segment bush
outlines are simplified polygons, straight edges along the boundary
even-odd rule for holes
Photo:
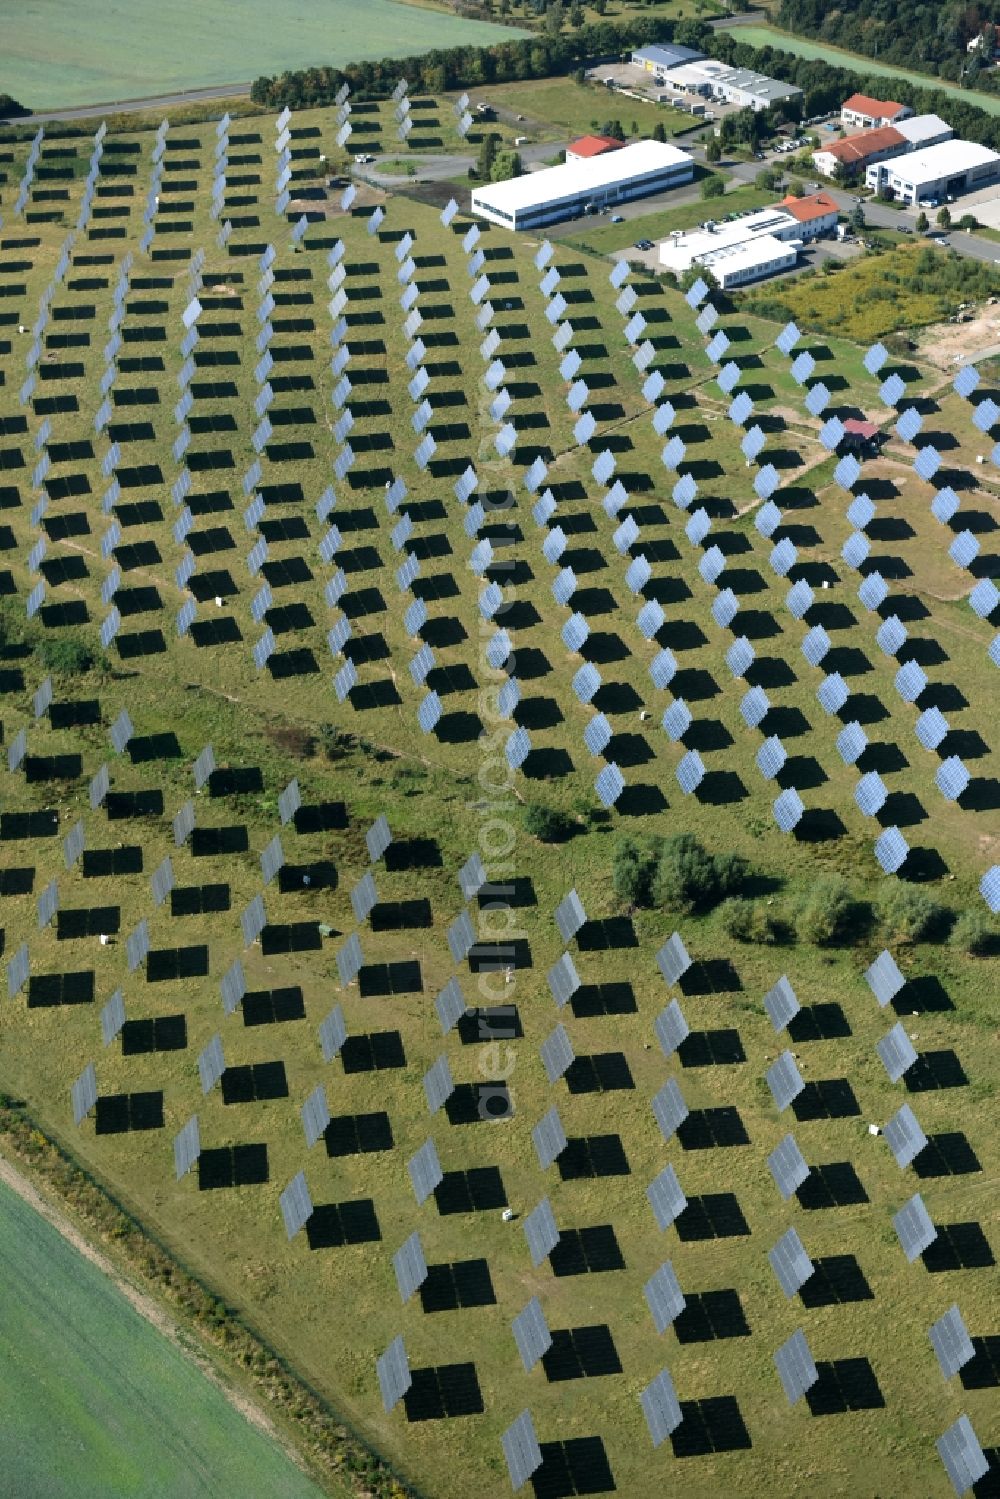
[[[612,865],[612,882],[615,895],[629,906],[651,907],[653,898],[652,893],[662,841],[658,839],[651,840],[645,847],[640,847],[633,839],[625,838],[616,847]]]
[[[80,675],[90,670],[98,661],[96,654],[87,642],[77,637],[64,636],[60,638],[45,638],[38,643],[37,653],[44,667],[50,672],[66,675]]]
[[[783,945],[794,940],[794,931],[784,917],[767,906],[743,897],[730,897],[723,902],[720,911],[723,927],[727,934],[739,942],[763,945]]]
[[[880,917],[885,927],[887,940],[915,942],[934,940],[943,936],[948,922],[948,912],[945,908],[933,900],[922,890],[905,885],[898,885],[880,907]]]
[[[735,894],[745,881],[748,871],[747,862],[737,855],[712,856],[693,835],[683,834],[663,841],[653,884],[653,899],[655,904],[688,911],[708,908],[726,896]]]
[[[0,93],[0,119],[10,119],[29,115],[31,111],[7,93]]]
[[[981,914],[977,911],[970,910],[962,913],[956,921],[950,934],[950,942],[953,947],[972,956],[989,956],[997,950],[998,944],[997,934]]]
[[[825,876],[816,881],[808,898],[798,913],[797,930],[799,938],[819,946],[831,946],[844,945],[862,934],[864,907],[855,898],[849,886],[837,877]]]
[[[718,198],[724,196],[724,184],[722,178],[715,174],[702,179],[701,190],[701,197],[706,200]]]
[[[528,834],[542,842],[550,843],[563,842],[572,836],[576,828],[576,823],[566,813],[535,803],[529,803],[525,809],[524,824]]]

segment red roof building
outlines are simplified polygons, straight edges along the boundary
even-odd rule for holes
[[[871,421],[853,418],[848,418],[843,421],[844,433],[848,447],[877,443],[880,439],[881,435],[879,427]]]
[[[590,159],[621,148],[624,142],[607,136],[587,135],[569,144],[566,149],[566,161]]]
[[[837,223],[839,210],[836,202],[828,193],[820,191],[803,197],[786,196],[779,205],[781,209],[795,219],[801,226],[803,238],[811,239],[834,230]]]
[[[819,172],[831,177],[838,162],[848,174],[852,174],[860,168],[908,151],[910,142],[893,126],[886,126],[861,132],[823,145],[813,153],[813,162]]]
[[[844,101],[841,111],[841,122],[846,127],[865,129],[891,124],[910,115],[912,111],[907,107],[895,101],[885,101],[861,94],[854,94]]]

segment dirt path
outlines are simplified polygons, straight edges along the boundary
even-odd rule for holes
[[[266,1412],[252,1398],[225,1379],[211,1360],[198,1350],[166,1309],[151,1296],[142,1291],[84,1236],[61,1210],[41,1195],[31,1181],[4,1156],[0,1153],[0,1180],[52,1226],[76,1251],[104,1274],[142,1317],[184,1354],[219,1391],[233,1408],[261,1433],[276,1444],[301,1471],[312,1477],[300,1454],[275,1426]]]

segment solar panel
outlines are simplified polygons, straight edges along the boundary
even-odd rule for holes
[[[817,699],[826,713],[831,715],[837,713],[845,704],[849,696],[849,690],[846,683],[840,673],[833,673],[824,678],[816,692]]]
[[[687,1206],[687,1202],[673,1166],[668,1164],[652,1181],[646,1193],[659,1228],[664,1231],[682,1214]]]
[[[813,590],[804,580],[800,579],[794,583],[786,596],[785,603],[793,617],[801,619],[812,605],[814,597]]]
[[[648,582],[652,574],[652,568],[646,557],[640,554],[634,558],[625,573],[625,583],[633,594],[639,594]]]
[[[665,401],[657,407],[652,418],[652,426],[657,435],[662,437],[673,423],[676,415],[674,407],[669,401]]]
[[[412,1386],[412,1380],[402,1335],[396,1337],[386,1350],[376,1361],[376,1372],[385,1411],[389,1414]]]
[[[686,452],[686,444],[676,433],[664,446],[661,453],[661,460],[664,467],[670,471],[676,471],[684,459]]]
[[[591,755],[598,756],[604,752],[612,737],[612,731],[610,723],[604,714],[597,714],[587,723],[583,734],[584,742]]]
[[[718,546],[712,546],[703,555],[699,563],[698,570],[703,580],[709,584],[713,584],[725,568],[725,557]]]
[[[993,865],[983,876],[980,882],[979,889],[991,913],[996,914],[1000,909],[1000,865]]]
[[[531,749],[530,737],[527,730],[519,726],[509,737],[505,745],[505,756],[510,767],[515,770],[519,768],[526,761]]]
[[[694,546],[700,546],[711,530],[711,521],[706,510],[701,507],[689,517],[685,527],[685,533],[689,542]]]
[[[774,779],[780,772],[787,760],[787,753],[778,736],[771,736],[762,743],[756,754],[756,763],[763,776],[767,779]]]
[[[665,623],[666,617],[664,610],[656,600],[649,600],[640,611],[636,619],[637,628],[644,639],[652,640]]]
[[[529,1372],[552,1346],[552,1337],[548,1327],[538,1297],[532,1297],[523,1310],[512,1322],[512,1331],[525,1371]]]
[[[463,911],[451,924],[447,931],[447,941],[453,960],[458,963],[464,960],[475,944],[475,932],[471,918],[468,911]]]
[[[568,1142],[557,1108],[553,1105],[532,1130],[532,1138],[541,1168],[545,1170],[552,1164],[566,1147]]]
[[[742,390],[732,401],[728,409],[728,417],[736,426],[743,426],[753,412],[753,402],[748,392]],[[731,364],[721,371],[718,378],[720,385],[729,385],[729,379],[724,380],[728,370],[737,368]]]
[[[957,1495],[964,1495],[989,1472],[989,1465],[969,1419],[964,1413],[950,1426],[936,1442],[936,1448]]]
[[[356,921],[363,923],[378,902],[378,894],[373,876],[369,871],[357,883],[350,892],[351,905]]]
[[[897,1023],[877,1044],[876,1049],[891,1082],[896,1083],[917,1060],[917,1054],[901,1023]]]
[[[774,1354],[774,1363],[789,1403],[793,1406],[818,1380],[819,1376],[804,1334],[801,1330],[797,1330]]]
[[[864,816],[875,817],[887,801],[888,791],[881,777],[875,772],[869,772],[861,777],[854,788],[854,800]]]
[[[751,687],[744,695],[740,703],[740,713],[747,726],[751,728],[757,727],[770,710],[770,701],[765,691],[759,687]]]
[[[662,1334],[684,1310],[686,1302],[671,1263],[668,1261],[663,1263],[645,1284],[643,1290],[657,1333]]]
[[[194,1115],[174,1138],[173,1145],[176,1180],[181,1180],[193,1167],[201,1153],[201,1148],[199,1124],[197,1115]]]
[[[307,1146],[310,1150],[322,1136],[330,1121],[330,1114],[324,1087],[320,1083],[309,1095],[301,1107],[300,1112]]]
[[[360,940],[357,934],[352,934],[338,951],[336,955],[336,960],[339,978],[342,986],[347,987],[357,975],[363,963],[363,958]]]
[[[418,1206],[423,1204],[443,1179],[443,1173],[433,1139],[429,1138],[411,1158],[407,1163],[407,1168]]]
[[[969,595],[969,604],[973,611],[979,618],[988,619],[994,612],[1000,604],[1000,592],[990,578],[983,578],[978,582]]]
[[[970,773],[958,756],[952,756],[942,761],[935,774],[935,783],[942,794],[947,800],[956,801],[960,798],[969,786],[971,779]]]
[[[102,1036],[105,1046],[110,1045],[121,1031],[125,1021],[125,1010],[122,989],[117,989],[101,1010],[100,1021]]]
[[[793,1296],[814,1272],[814,1268],[795,1229],[790,1227],[768,1253],[768,1258],[779,1284],[787,1297]]]
[[[953,388],[958,395],[966,399],[970,397],[979,385],[980,377],[978,370],[972,365],[965,365],[958,371],[953,382]]]
[[[800,1005],[794,990],[787,977],[783,975],[764,996],[763,1003],[775,1031],[779,1032],[787,1026],[799,1011]]]
[[[595,780],[594,789],[602,806],[613,806],[625,789],[625,777],[615,764],[607,764]]]
[[[773,803],[773,812],[777,825],[782,832],[788,832],[793,830],[804,815],[805,807],[797,791],[793,788],[786,788]]]
[[[916,701],[928,685],[927,675],[915,660],[906,661],[895,674],[895,687],[903,701],[911,703]]]
[[[432,1115],[438,1112],[455,1090],[455,1086],[447,1056],[442,1053],[423,1077],[423,1083],[428,1109]]]
[[[128,969],[132,973],[144,962],[151,946],[148,922],[145,918],[139,922],[126,941],[126,953]]]
[[[720,329],[706,347],[705,354],[712,363],[720,363],[730,346],[730,340],[727,334]]]
[[[860,532],[854,532],[846,540],[841,550],[842,560],[851,568],[859,570],[867,559],[870,551],[870,543],[866,535]]]
[[[976,559],[980,549],[980,545],[976,537],[970,531],[966,530],[956,535],[949,548],[949,556],[954,563],[961,568],[968,569]]]
[[[673,1079],[669,1079],[652,1098],[652,1110],[657,1123],[665,1140],[669,1140],[688,1116],[689,1110],[677,1082]]]
[[[886,873],[895,873],[904,864],[909,852],[909,847],[905,839],[897,827],[890,827],[883,832],[876,842],[874,849],[877,861]]]
[[[304,1172],[300,1171],[279,1196],[279,1204],[286,1230],[287,1237],[290,1241],[303,1228],[314,1211]]]
[[[900,1108],[887,1122],[884,1128],[884,1134],[898,1165],[902,1168],[907,1167],[927,1144],[927,1139],[909,1105],[903,1104]]]
[[[920,431],[923,424],[922,417],[915,407],[907,407],[900,415],[895,427],[896,435],[904,442],[911,443]]]
[[[8,768],[11,773],[20,768],[26,756],[27,750],[27,731],[23,727],[8,747],[7,756]]]
[[[266,913],[262,894],[257,894],[241,914],[241,928],[245,947],[251,946],[259,937],[267,921]]]
[[[785,1050],[766,1071],[765,1078],[779,1113],[784,1111],[802,1091],[805,1085],[790,1051]]]
[[[71,1094],[74,1122],[77,1126],[81,1125],[84,1119],[97,1102],[97,1082],[95,1066],[91,1061],[72,1085]]]
[[[946,487],[937,492],[931,504],[931,512],[938,522],[946,525],[953,517],[959,508],[959,498],[952,487]]]
[[[669,1371],[664,1368],[640,1393],[639,1399],[647,1424],[654,1449],[659,1447],[681,1423],[683,1418],[682,1412]]]
[[[561,1007],[567,1003],[580,986],[580,980],[570,954],[564,953],[548,972],[547,979],[550,990],[557,1005]]]
[[[217,1032],[198,1057],[198,1068],[203,1093],[207,1095],[221,1079],[226,1066],[223,1051],[221,1036]]]
[[[401,1301],[406,1304],[428,1277],[428,1269],[419,1233],[415,1230],[401,1246],[393,1257],[393,1265]]]
[[[768,1157],[768,1166],[776,1185],[784,1200],[788,1201],[808,1177],[810,1170],[793,1136],[788,1133]]]
[[[897,406],[905,391],[905,385],[901,377],[897,374],[893,374],[881,385],[879,393],[880,399],[886,406]]]
[[[893,1217],[893,1225],[907,1260],[912,1264],[936,1239],[938,1234],[920,1195],[916,1193]]]
[[[473,852],[458,873],[458,881],[463,897],[467,901],[472,900],[481,888],[487,881],[487,874],[481,857],[478,852]]]
[[[554,1085],[564,1075],[576,1057],[564,1026],[560,1025],[556,1026],[540,1047],[540,1055],[549,1083]]]
[[[673,653],[667,648],[663,648],[651,664],[649,670],[653,683],[658,689],[665,690],[673,679],[677,670],[677,663]]]
[[[696,750],[690,750],[683,757],[676,767],[675,775],[679,786],[682,792],[687,795],[691,794],[698,788],[705,776],[705,768],[700,756]]]
[[[152,893],[154,902],[157,906],[161,906],[174,887],[175,879],[172,863],[169,855],[166,855],[155,871],[151,880]]]
[[[435,1007],[443,1034],[448,1034],[465,1012],[468,1007],[457,978],[452,978],[445,986],[435,1000]]]
[[[515,1492],[519,1491],[542,1464],[543,1459],[529,1410],[524,1410],[502,1434],[501,1443],[512,1487]]]

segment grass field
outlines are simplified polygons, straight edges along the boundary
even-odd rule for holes
[[[817,59],[881,78],[901,78],[915,85],[951,93],[991,114],[1000,113],[1000,96],[960,87],[956,84],[927,74],[904,69],[839,48],[788,33],[768,24],[752,24],[734,29],[737,37],[748,45],[758,47],[771,46],[808,59]]]
[[[891,587],[879,614],[859,602],[859,576],[841,560],[849,504],[770,321],[739,309],[718,318],[780,480],[781,526],[767,540],[754,525],[753,481],[693,311],[677,291],[630,276],[674,422],[658,436],[604,260],[560,244],[552,257],[597,428],[581,446],[534,261],[538,243],[484,227],[481,245],[500,346],[486,353],[471,301],[467,214],[443,229],[435,203],[395,195],[375,235],[367,189],[347,215],[315,187],[321,154],[338,164],[329,110],[292,120],[296,192],[285,218],[274,214],[272,121],[237,121],[230,138],[226,251],[211,213],[215,126],[171,130],[150,256],[139,253],[153,134],[106,141],[92,217],[52,298],[37,388],[20,401],[32,328],[81,197],[80,173],[44,147],[38,163],[70,175],[38,179],[26,222],[12,215],[27,146],[9,150],[0,256],[3,616],[27,633],[0,660],[4,872],[2,914],[6,962],[28,941],[32,987],[4,999],[0,1087],[17,1098],[432,1499],[507,1492],[500,1434],[528,1406],[546,1455],[537,1493],[570,1492],[563,1464],[586,1459],[591,1492],[801,1497],[805,1483],[826,1495],[861,1496],[896,1495],[943,1499],[951,1490],[933,1441],[964,1411],[987,1449],[1000,1445],[995,1384],[941,1380],[926,1330],[955,1300],[974,1339],[996,1336],[997,960],[972,957],[946,940],[909,942],[878,911],[900,889],[925,891],[954,914],[984,908],[976,887],[1000,847],[992,623],[968,608],[972,580],[946,557],[953,531],[976,532],[982,573],[995,575],[999,500],[969,408],[937,371],[897,364],[961,502],[949,529],[929,516],[935,489],[912,472],[913,450],[894,438],[857,481],[877,505],[868,563]],[[740,943],[716,910],[628,909],[610,884],[618,839],[684,831],[751,861],[755,899],[791,923],[823,874],[846,879],[859,903],[841,945]],[[902,657],[916,661],[973,782],[959,802],[946,801],[894,681]],[[855,343],[805,336],[833,412],[895,423]],[[470,552],[490,537],[521,701],[503,717]],[[104,667],[52,679],[58,713],[33,710],[53,641],[96,638],[114,597],[122,622]],[[771,1357],[800,1326],[823,1373],[822,1400],[788,1408]],[[440,1027],[434,1001],[454,976],[470,1006],[515,1004],[520,1034]],[[274,357],[257,513],[246,511],[264,294]],[[564,951],[552,911],[574,886],[589,919],[569,946],[582,988],[558,1010],[545,977]],[[534,1294],[566,1358],[525,1374],[509,1329]],[[685,1417],[671,1440],[652,1450],[637,1394],[668,1366]],[[917,1190],[940,1230],[937,1257],[906,1264],[891,1220]],[[931,1142],[906,1172],[868,1131],[907,1101]],[[692,1307],[676,1330],[656,1334],[642,1288],[668,1258]],[[206,249],[190,409],[177,415],[191,251]],[[767,1256],[789,1226],[800,1232],[818,1278],[786,1301]],[[712,531],[695,546],[660,453],[675,435]],[[266,1145],[266,1180],[210,1190],[209,1151]],[[401,1333],[416,1385],[408,1403],[384,1414],[374,1360]],[[109,425],[95,431],[116,282],[133,249]],[[245,948],[239,916],[261,889],[260,855],[277,834],[288,866],[265,888],[267,938]],[[766,1160],[790,1129],[813,1171],[799,1198],[780,1198]],[[599,1327],[622,1369],[573,1379],[569,1330]],[[401,1305],[391,1257],[415,1230],[433,1275],[426,1292]],[[893,1085],[873,1049],[898,1018],[921,1055],[912,1077]],[[809,1091],[779,1115],[763,1074],[787,1043]],[[517,446],[501,459],[483,373],[501,358]],[[343,240],[348,393],[329,366],[338,238]],[[690,1206],[661,1234],[645,1191],[669,1162]],[[435,454],[418,468],[409,356],[426,369]],[[430,1135],[449,1179],[418,1208],[406,1165]],[[563,1242],[533,1267],[522,1222],[547,1196]],[[888,943],[908,982],[881,1011],[862,975]],[[776,1038],[762,998],[784,973],[807,1013]],[[665,1141],[651,1106],[667,1078],[680,1085],[692,1123]],[[531,1130],[555,1103],[572,1146],[543,1172]],[[278,1197],[301,1170],[317,1212],[289,1242]],[[912,851],[901,878],[881,875],[872,849],[885,824],[900,826]],[[566,1079],[550,1086],[538,1050],[561,1022],[578,1057]],[[62,913],[90,911],[91,936],[38,923],[37,898],[56,880]],[[205,1168],[175,1181],[172,1139],[197,1113]],[[338,1125],[307,1151],[299,1109],[320,1083]],[[544,845],[524,825],[528,801],[567,813],[574,836]],[[163,804],[90,806],[88,784],[107,761],[114,793],[158,792]],[[678,986],[664,985],[655,953],[678,929],[694,962]],[[461,1094],[432,1117],[422,1079],[443,1053]],[[693,1036],[668,1059],[653,1027],[676,997]],[[542,454],[557,510],[543,529],[523,477]],[[94,1060],[99,1111],[75,1128],[69,1088]],[[203,1095],[196,1059],[218,1033],[230,1079]],[[325,1064],[316,1032],[338,1004],[349,1034],[344,1054]],[[613,518],[592,465],[607,450],[629,498]],[[120,986],[130,1030],[105,1048],[97,1014]],[[870,769],[889,791],[881,819],[862,817],[854,788]],[[598,805],[594,776],[613,758],[628,784],[614,811]],[[807,810],[796,835],[778,832],[772,802],[797,787]],[[768,782],[755,763],[765,732],[787,745],[786,768]],[[403,330],[401,281],[418,284],[422,353]],[[846,717],[862,722],[870,743],[856,767],[836,747]],[[466,901],[456,875],[477,849],[493,884]],[[530,756],[508,784],[503,749],[515,724],[530,733]],[[362,1150],[344,1120],[385,1113],[380,1149]],[[850,697],[838,716],[816,701],[825,670],[843,675]],[[512,1107],[494,1123],[467,1106],[504,1080]],[[889,658],[875,637],[889,612],[905,620],[909,641]],[[239,957],[249,995],[227,1015],[220,980]],[[659,727],[664,708],[683,698],[693,720],[678,744]],[[697,795],[682,795],[675,772],[692,749],[707,769]],[[479,945],[459,961],[447,933],[467,907]],[[294,776],[310,812],[282,825],[276,799]],[[90,862],[66,868],[61,840],[81,818]],[[169,855],[178,896],[153,906],[149,878]],[[154,953],[130,972],[125,940],[145,918]],[[826,666],[810,666],[801,645],[816,623],[831,636]],[[763,728],[750,730],[741,706],[751,683],[770,700]],[[394,843],[373,867],[364,835],[383,813]],[[457,501],[453,485],[474,464],[483,517]],[[628,586],[622,544],[651,565],[641,597]],[[572,608],[591,625],[581,658],[561,638]],[[572,686],[585,656],[603,678],[589,707]],[[124,754],[113,753],[107,731],[125,708],[136,730]],[[357,934],[362,974],[342,984],[336,958]],[[219,770],[196,795],[191,764],[209,743]],[[785,604],[793,577],[816,591],[805,621]],[[443,707],[435,732],[421,734],[416,711],[432,689]],[[655,688],[648,668],[662,648],[677,659],[669,688]],[[370,871],[378,904],[359,921],[350,895]],[[596,757],[582,735],[598,711],[614,736]],[[192,798],[198,836],[176,842],[171,819]],[[551,586],[565,564],[578,580],[569,609],[555,603]],[[757,655],[738,681],[726,657],[740,635]],[[651,641],[636,616],[654,598],[666,617]],[[725,586],[740,606],[725,630],[711,608]],[[789,578],[770,564],[779,538],[798,549]],[[108,874],[120,845],[139,850],[141,869]],[[710,542],[724,557],[715,588],[701,574]],[[350,658],[358,681],[341,701],[331,683]],[[75,1004],[52,974],[90,974]],[[330,471],[347,433],[355,460],[340,481]],[[269,627],[276,651],[260,672],[251,653]],[[464,1414],[442,1415],[467,1364]],[[296,250],[289,225],[306,208],[317,217]],[[45,608],[27,625],[26,601],[42,577]],[[385,501],[393,474],[409,488],[397,513]],[[258,286],[266,244],[275,245],[273,284]],[[177,610],[197,601],[192,631],[177,637]],[[23,728],[30,765],[6,768]],[[632,546],[616,530],[629,513],[642,531]],[[185,466],[192,477],[186,503],[170,499]],[[406,612],[420,598],[428,610],[417,636]],[[174,1047],[147,1023],[174,1017]],[[404,590],[396,573],[409,555],[420,565]],[[386,108],[364,118],[390,139]]]
[[[567,239],[596,255],[607,255],[634,244],[638,239],[647,238],[654,241],[665,237],[675,230],[689,229],[714,216],[720,217],[729,212],[744,212],[763,207],[773,202],[778,194],[751,186],[735,188],[721,199],[697,200],[632,218],[621,224],[606,223],[569,233]]]
[[[28,0],[5,17],[3,49],[0,55],[0,89],[36,110],[166,95],[212,85],[245,82],[258,76],[317,65],[339,65],[351,60],[407,56],[461,44],[482,45],[528,33],[464,18],[431,8],[389,0],[367,0],[362,7],[349,0],[239,0],[179,0],[167,9],[151,0],[132,0],[84,9],[68,0]]]
[[[691,128],[692,118],[683,112],[642,100],[627,98],[592,83],[578,84],[568,77],[511,84],[491,85],[471,95],[475,101],[481,98],[494,105],[525,116],[525,128],[537,121],[552,127],[548,133],[554,138],[574,137],[593,132],[608,120],[618,119],[627,137],[650,137],[656,124],[663,124],[668,136],[679,130]]]
[[[272,1442],[252,1427],[185,1355],[141,1317],[114,1285],[5,1184],[0,1184],[0,1249],[5,1265],[5,1292],[0,1301],[0,1397],[3,1403],[3,1492],[27,1499],[150,1499],[167,1494],[180,1499],[240,1499],[251,1492],[281,1499],[318,1499],[320,1492]]]

